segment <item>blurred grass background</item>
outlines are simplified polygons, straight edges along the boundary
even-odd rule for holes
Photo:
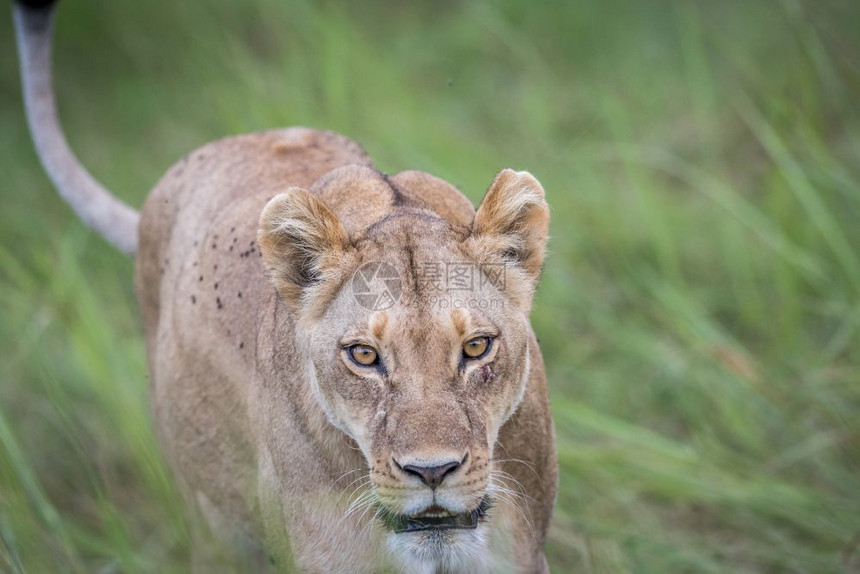
[[[848,0],[763,2],[420,2],[165,2],[64,0],[59,11],[55,59],[61,113],[72,145],[94,174],[126,201],[137,206],[171,162],[216,137],[278,126],[307,125],[343,132],[362,143],[385,172],[417,167],[450,180],[477,202],[499,168],[529,169],[544,183],[553,212],[551,252],[532,318],[548,364],[559,443],[560,491],[547,553],[555,573],[860,572],[860,39],[860,4]],[[148,414],[145,358],[132,288],[132,264],[84,228],[55,194],[36,160],[24,125],[10,16],[0,16],[0,537],[0,570],[15,572],[185,572],[188,565],[187,534],[177,499],[156,447]]]

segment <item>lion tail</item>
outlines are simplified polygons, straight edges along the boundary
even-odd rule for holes
[[[137,248],[139,213],[115,197],[97,181],[93,177],[80,162],[69,147],[58,119],[53,88],[51,65],[51,44],[54,10],[57,0],[16,0],[13,7],[16,38],[19,54],[24,103],[30,131],[41,163],[59,193],[86,225],[101,235],[109,242],[126,254],[133,255]]]

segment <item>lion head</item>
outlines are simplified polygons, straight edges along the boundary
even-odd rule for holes
[[[529,374],[529,313],[532,295],[543,264],[549,217],[542,187],[530,173],[504,170],[492,182],[477,212],[452,186],[425,174],[407,171],[390,178],[363,166],[338,169],[309,190],[292,188],[270,200],[262,213],[258,236],[264,260],[280,296],[294,312],[297,334],[308,362],[295,368],[305,369],[315,395],[331,423],[355,440],[366,461],[379,513],[397,541],[408,540],[413,553],[433,553],[438,536],[479,536],[472,531],[493,501],[493,450],[499,431],[521,402]]]

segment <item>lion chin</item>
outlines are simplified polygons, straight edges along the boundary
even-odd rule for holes
[[[392,533],[387,536],[386,543],[394,561],[400,565],[402,571],[429,574],[437,572],[494,572],[499,571],[486,563],[488,540],[486,526],[480,524],[477,528],[469,530],[436,530],[416,532]]]

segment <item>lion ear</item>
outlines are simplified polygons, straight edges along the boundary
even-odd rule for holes
[[[473,224],[473,236],[482,243],[482,251],[491,251],[494,256],[522,270],[530,283],[529,287],[533,289],[539,278],[544,259],[549,223],[549,210],[541,184],[529,172],[506,169],[498,173],[488,190],[477,211]]]
[[[337,269],[348,243],[348,234],[338,217],[323,203],[304,189],[293,187],[271,199],[262,211],[258,229],[258,241],[264,261],[274,285],[284,300],[295,307],[299,307],[312,289],[317,285],[325,282],[327,274]]]

